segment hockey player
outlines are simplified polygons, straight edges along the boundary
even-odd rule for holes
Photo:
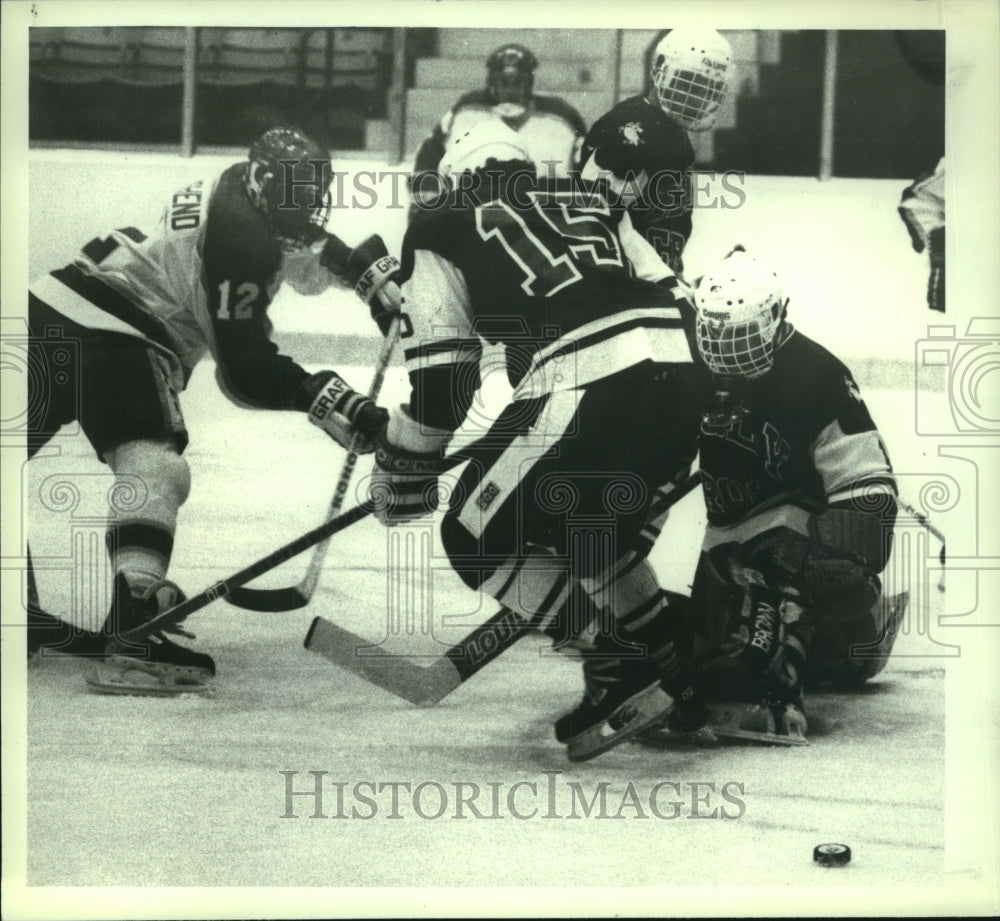
[[[485,88],[466,93],[447,112],[418,150],[415,161],[411,189],[414,200],[411,217],[421,204],[436,200],[439,191],[438,168],[442,158],[454,139],[461,136],[474,125],[486,119],[497,119],[520,134],[539,170],[565,175],[579,166],[580,149],[587,126],[574,108],[557,97],[537,95],[533,91],[537,59],[531,51],[519,44],[505,44],[493,51],[486,62],[487,76]]]
[[[456,450],[467,463],[442,524],[442,541],[454,568],[469,586],[490,595],[560,642],[600,613],[583,582],[593,582],[614,599],[610,629],[601,632],[584,667],[586,692],[580,706],[556,722],[556,734],[573,761],[593,757],[666,717],[678,725],[698,724],[702,712],[690,686],[685,601],[662,591],[649,564],[628,555],[658,485],[692,456],[700,414],[692,355],[693,309],[671,272],[591,184],[538,177],[523,137],[495,121],[477,125],[455,141],[440,167],[457,185],[446,206],[419,214],[404,237],[401,272],[405,311],[413,334],[403,341],[412,390],[408,403],[395,407],[377,449],[371,496],[381,503],[380,520],[390,525],[431,513],[436,507],[442,455],[468,411],[481,379],[479,360],[485,343],[505,345],[512,400],[481,440]],[[581,552],[578,543],[594,539],[601,552]],[[585,531],[598,518],[600,535]]]
[[[726,39],[713,29],[673,29],[656,45],[652,67],[652,85],[648,94],[626,98],[594,123],[583,142],[582,175],[587,179],[610,173],[612,190],[627,200],[631,221],[678,277],[683,271],[682,253],[692,230],[693,199],[691,173],[696,157],[687,132],[710,130],[734,78],[731,47]]]
[[[849,370],[831,353],[793,328],[786,316],[788,302],[775,271],[738,247],[701,279],[696,292],[698,350],[716,379],[718,405],[702,419],[699,448],[708,524],[693,589],[692,606],[701,625],[700,676],[707,698],[747,703],[747,729],[805,735],[803,681],[836,671],[847,683],[863,681],[884,666],[897,626],[884,623],[879,575],[887,564],[896,512],[896,487],[887,451]],[[851,647],[866,647],[852,660]]]
[[[214,660],[159,633],[145,639],[141,647],[124,647],[113,639],[116,625],[131,629],[181,600],[178,588],[167,580],[178,511],[190,492],[189,467],[183,455],[189,440],[178,398],[200,358],[211,354],[220,386],[237,404],[262,409],[298,411],[344,447],[358,434],[357,450],[369,453],[388,415],[331,369],[310,374],[270,342],[269,303],[284,279],[306,294],[358,277],[366,267],[324,228],[330,213],[330,163],[327,151],[293,127],[273,127],[251,145],[248,159],[216,174],[197,179],[168,198],[158,222],[148,228],[125,227],[88,242],[73,262],[35,281],[29,289],[30,352],[34,367],[55,368],[45,357],[60,340],[76,340],[72,363],[47,379],[29,378],[29,458],[63,425],[77,419],[100,459],[125,483],[141,480],[149,496],[135,511],[118,511],[109,524],[107,543],[116,577],[112,615],[105,630],[111,643],[90,685],[111,693],[160,694],[207,691],[214,671]],[[70,652],[58,631],[34,636],[33,646],[50,642]]]
[[[934,171],[923,174],[904,190],[898,211],[910,234],[913,248],[917,253],[928,252],[930,269],[927,291],[927,304],[930,309],[945,312],[945,195],[944,184],[945,162],[942,157]]]

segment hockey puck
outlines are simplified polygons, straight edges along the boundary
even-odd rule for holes
[[[831,843],[818,845],[814,848],[813,857],[814,862],[821,866],[828,867],[845,866],[851,861],[851,849],[847,845]]]

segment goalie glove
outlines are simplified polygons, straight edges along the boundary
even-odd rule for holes
[[[381,523],[388,526],[434,513],[438,506],[438,476],[443,468],[442,449],[451,437],[452,432],[417,423],[410,415],[405,403],[390,415],[389,422],[379,437],[375,457],[375,466],[369,486],[369,496],[376,506],[375,514]]]
[[[877,575],[862,557],[844,548],[830,546],[813,538],[804,536],[790,529],[782,529],[782,534],[774,545],[771,557],[771,573],[776,580],[789,585],[802,593],[807,604],[816,614],[830,614],[843,621],[852,621],[864,615],[877,603],[881,593],[881,584]]]
[[[340,445],[346,448],[350,447],[355,435],[359,436],[353,447],[360,455],[374,452],[377,437],[388,422],[388,412],[374,403],[370,398],[353,390],[339,375],[331,371],[324,371],[313,375],[302,386],[300,397],[303,401],[308,400],[307,414],[310,422],[323,430]]]

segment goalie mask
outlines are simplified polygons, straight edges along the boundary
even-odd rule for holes
[[[530,50],[518,44],[508,44],[496,49],[487,60],[487,90],[492,101],[504,117],[516,117],[524,112],[531,98],[534,82],[534,71],[537,66],[537,60]]]
[[[697,347],[708,368],[715,374],[729,378],[757,378],[771,369],[775,348],[780,345],[788,299],[776,274],[772,269],[739,247],[703,276],[695,293]]]
[[[467,171],[472,171],[486,165],[491,159],[498,162],[519,161],[532,165],[531,157],[522,137],[498,119],[490,118],[476,124],[467,131],[453,140],[441,160],[438,169],[444,177],[455,176]]]
[[[728,41],[715,30],[695,29],[674,29],[661,39],[654,52],[652,71],[653,85],[661,108],[669,116],[689,130],[700,131],[711,128],[729,89],[733,74],[732,50]]]
[[[321,239],[332,208],[331,198],[328,189],[331,179],[331,165],[328,153],[322,146],[295,128],[283,126],[271,128],[254,141],[250,148],[245,183],[247,194],[254,206],[267,218],[272,235],[281,245],[283,250],[291,252],[307,247]]]

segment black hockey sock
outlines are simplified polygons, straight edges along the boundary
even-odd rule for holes
[[[665,688],[674,696],[673,690],[683,690],[690,680],[691,664],[691,652],[685,629],[688,611],[687,599],[682,596],[660,590],[618,619],[617,626],[621,637],[625,642],[645,648],[648,659],[657,670]]]
[[[110,524],[106,537],[107,547],[114,571],[125,574],[133,590],[144,588],[164,579],[168,569],[174,542],[173,533],[161,524],[147,521],[122,521]]]

